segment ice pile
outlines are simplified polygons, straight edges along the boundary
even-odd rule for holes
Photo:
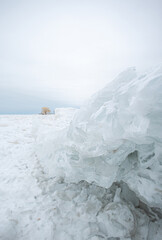
[[[126,71],[122,73],[113,81],[97,93],[79,110],[57,110],[54,118],[53,125],[50,131],[43,125],[36,137],[37,154],[42,170],[45,184],[43,188],[47,195],[50,196],[56,209],[53,220],[55,225],[54,233],[57,240],[69,239],[86,240],[99,240],[103,239],[124,240],[137,240],[141,239],[146,240],[161,240],[162,231],[162,141],[162,67],[160,66],[144,74],[137,74],[135,68],[130,68]]]
[[[51,176],[59,176],[64,177],[66,182],[78,182],[82,180],[107,188],[109,188],[113,183],[122,181],[126,183],[133,192],[135,192],[139,199],[151,207],[162,208],[162,67],[160,66],[144,74],[137,75],[135,68],[130,68],[122,73],[113,81],[93,96],[80,110],[75,113],[72,121],[63,128],[57,130],[44,141],[44,136],[39,143],[39,156],[42,164],[46,172]]]

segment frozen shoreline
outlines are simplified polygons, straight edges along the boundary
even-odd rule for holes
[[[98,240],[107,239],[106,235],[110,235],[117,239],[147,239],[148,233],[151,234],[149,240],[160,239],[161,235],[161,221],[157,221],[155,216],[150,217],[155,220],[149,224],[149,218],[145,212],[139,208],[135,209],[134,206],[124,200],[124,198],[119,196],[119,186],[115,185],[110,189],[104,189],[93,184],[89,184],[83,181],[77,184],[69,184],[65,182],[60,178],[50,178],[45,173],[35,153],[35,134],[38,129],[32,129],[38,121],[41,130],[43,126],[47,131],[52,131],[53,127],[54,119],[49,116],[41,117],[43,116],[18,116],[0,116],[1,141],[1,172],[0,177],[1,183],[0,188],[1,190],[0,207],[0,238],[7,240],[16,239],[27,240],[32,239],[53,240],[69,240],[74,239],[80,240],[85,239]],[[61,127],[70,120],[66,114],[57,119],[57,125]],[[110,232],[108,233],[104,225],[105,221],[108,221]],[[134,225],[137,232],[135,237],[131,237],[134,231]],[[109,218],[107,218],[107,211],[109,211]],[[112,224],[115,219],[116,224]],[[130,220],[128,225],[127,218]],[[134,219],[136,223],[133,225]]]
[[[162,114],[161,105],[162,87],[161,83],[162,77],[162,69],[158,68],[141,76],[137,76],[134,68],[130,68],[102,90],[95,94],[80,110],[71,108],[56,109],[56,115],[0,115],[0,147],[1,160],[0,179],[0,238],[7,240],[15,239],[26,240],[32,239],[46,240],[101,240],[105,239],[122,240],[161,240],[162,232],[162,200],[161,179],[162,165],[161,161],[162,151],[161,120]]]

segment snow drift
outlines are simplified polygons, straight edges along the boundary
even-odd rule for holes
[[[45,172],[51,177],[63,177],[66,182],[70,182],[77,183],[83,180],[105,188],[110,188],[113,183],[117,182],[126,184],[130,190],[134,192],[138,199],[150,207],[158,208],[162,208],[162,110],[162,66],[150,70],[152,71],[142,74],[137,74],[135,68],[130,68],[122,73],[114,80],[103,89],[91,97],[89,101],[79,110],[71,111],[68,120],[64,126],[56,127],[49,134],[44,134],[43,131],[37,136],[37,153]]]

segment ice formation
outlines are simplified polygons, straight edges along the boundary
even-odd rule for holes
[[[50,177],[56,177],[63,178],[66,183],[79,184],[83,180],[100,188],[111,189],[115,183],[118,186],[113,199],[105,204],[100,204],[98,199],[91,199],[92,203],[90,208],[97,207],[95,218],[96,229],[99,228],[102,233],[99,237],[107,239],[160,239],[160,235],[155,236],[156,231],[162,223],[158,220],[161,216],[162,210],[162,68],[161,66],[143,74],[137,74],[135,68],[130,68],[121,74],[103,89],[90,98],[81,109],[70,112],[70,117],[74,114],[72,121],[67,121],[66,125],[56,128],[47,136],[41,132],[37,140],[37,151],[38,157],[45,172]],[[145,225],[145,232],[142,236],[142,226]],[[139,207],[145,210],[146,214],[140,212]],[[98,235],[94,235],[93,240],[99,239]],[[154,220],[150,222],[151,216]]]

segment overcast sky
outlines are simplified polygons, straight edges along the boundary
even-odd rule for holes
[[[62,106],[78,106],[92,94],[110,81],[121,71],[130,66],[136,66],[140,70],[162,62],[162,0],[49,0],[0,0],[0,107],[0,113],[35,113],[39,112],[42,106],[48,106],[53,109]]]

